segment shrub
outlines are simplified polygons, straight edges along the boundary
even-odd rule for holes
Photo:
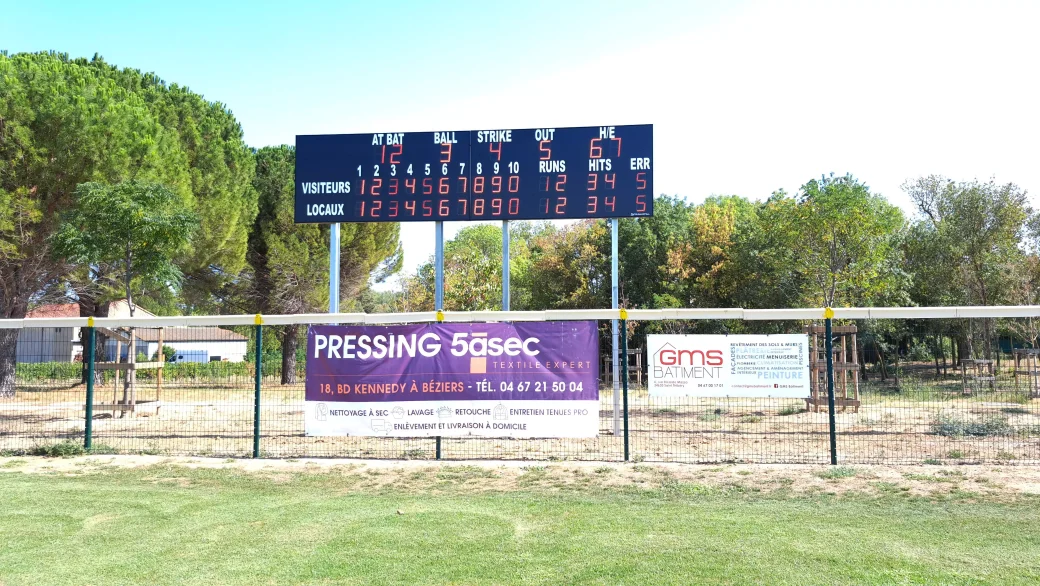
[[[80,379],[82,375],[82,364],[74,362],[45,362],[43,363],[17,363],[16,368],[16,379],[27,382],[36,382],[58,380]]]
[[[58,457],[66,458],[85,454],[85,448],[80,444],[67,441],[55,444],[36,446],[30,453],[35,456]]]
[[[946,414],[939,414],[932,426],[932,432],[937,435],[953,437],[970,436],[1004,436],[1013,435],[1015,430],[1009,423],[1006,417],[994,415],[978,420],[968,420],[960,419],[955,416]]]
[[[799,405],[788,405],[779,410],[778,413],[779,416],[787,416],[792,415],[799,414],[806,411],[806,409]]]

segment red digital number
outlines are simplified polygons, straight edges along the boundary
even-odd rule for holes
[[[468,199],[463,198],[457,200],[459,204],[459,215],[465,216],[467,212],[466,211],[467,209]]]
[[[617,141],[617,157],[621,157],[621,140],[623,140],[619,137],[615,138],[608,139]]]
[[[501,192],[502,188],[502,176],[492,176],[492,193],[496,194]]]
[[[451,162],[452,147],[452,143],[441,143],[441,153],[440,163],[447,163]]]
[[[439,204],[439,216],[444,217],[450,215],[450,209],[449,200],[441,200]]]
[[[550,181],[550,177],[551,176],[548,175],[544,176],[545,180],[545,184],[544,189],[541,190],[547,192],[549,191]]]
[[[510,198],[508,202],[508,213],[511,215],[517,215],[519,212],[519,198]]]
[[[489,143],[489,152],[497,155],[497,161],[501,161],[502,146],[502,142],[495,143]],[[495,145],[498,145],[496,150]]]
[[[363,200],[359,202],[359,205],[357,209],[357,216],[362,217],[366,216],[365,215],[365,200],[364,202]]]
[[[432,180],[429,178],[424,178],[422,183],[424,195],[428,195],[432,194],[433,187],[432,184]]]
[[[416,194],[416,181],[415,177],[410,179],[405,179],[405,184],[406,188],[410,189],[412,194]]]
[[[433,209],[430,200],[424,200],[422,206],[422,213],[423,217],[430,217],[433,213]]]
[[[550,142],[551,141],[545,140],[539,142],[539,149],[544,155],[538,160],[551,160],[551,148],[549,148]]]
[[[390,190],[388,193],[389,196],[394,196],[398,194],[399,179],[390,179]]]
[[[607,208],[609,206],[610,212],[614,212],[615,208],[616,196],[606,196],[604,199],[604,203]]]
[[[481,194],[484,192],[485,184],[485,177],[481,176],[474,177],[473,193],[477,194]]]
[[[615,186],[616,178],[616,173],[604,173],[604,182],[609,185],[609,189],[613,190]]]
[[[439,179],[438,190],[439,194],[444,195],[450,193],[450,186],[448,177],[443,177]]]
[[[458,178],[459,184],[459,194],[463,194],[467,193],[468,178],[463,176]]]
[[[387,216],[390,218],[394,218],[398,216],[399,210],[399,202],[396,200],[392,200],[390,203],[390,214]]]
[[[587,191],[594,191],[597,189],[598,181],[598,174],[594,173],[590,173],[589,178],[587,182]]]
[[[566,183],[567,177],[565,174],[557,175],[557,180],[555,184],[555,189],[558,193],[564,191],[564,187]]]
[[[381,186],[382,180],[381,178],[375,178],[372,180],[371,191],[371,195],[375,197],[380,195],[379,190]]]
[[[480,198],[481,199],[473,199],[473,216],[482,216],[484,213],[484,199]]]
[[[566,213],[566,209],[567,199],[566,197],[559,197],[556,206],[556,215],[562,215]]]
[[[371,214],[370,212],[371,217],[375,218],[379,217],[379,213],[381,209],[382,204],[382,200],[377,200],[373,202],[371,209]]]
[[[401,144],[393,145],[389,162],[392,164],[399,164],[399,158],[395,158],[402,154],[403,150],[403,145]]]
[[[416,212],[416,202],[413,200],[405,201],[405,209],[409,212],[412,217],[414,217]]]
[[[499,198],[494,198],[491,203],[492,211],[492,216],[497,216],[501,215],[502,211],[502,200]]]
[[[511,193],[517,193],[519,190],[519,175],[510,175],[508,181],[508,191]]]
[[[641,190],[646,189],[646,185],[645,172],[639,172],[636,175],[637,190]]]
[[[637,213],[644,213],[646,210],[646,203],[645,198],[646,198],[645,194],[641,194],[636,196],[637,210],[636,208]]]
[[[598,159],[602,157],[602,147],[597,143],[600,143],[602,139],[597,138],[595,139],[591,139],[590,142],[589,159]]]
[[[598,206],[598,198],[595,196],[589,196],[587,206],[587,213],[591,214],[595,214]]]
[[[544,215],[548,215],[549,205],[549,199],[547,198],[540,199],[539,205]]]

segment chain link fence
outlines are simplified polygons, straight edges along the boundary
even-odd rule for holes
[[[14,350],[0,347],[0,379],[6,363],[14,365],[13,385],[0,380],[0,454],[30,453],[60,442],[88,444],[93,452],[238,457],[349,457],[353,458],[583,460],[681,462],[831,463],[921,464],[926,462],[1040,464],[1040,308],[839,309],[832,322],[833,368],[821,371],[816,398],[656,397],[647,392],[646,336],[657,333],[709,334],[808,333],[817,359],[822,359],[825,343],[823,310],[743,311],[631,311],[622,328],[628,345],[626,383],[617,393],[627,406],[615,420],[608,311],[447,314],[449,321],[485,321],[514,319],[599,319],[602,349],[599,435],[581,439],[307,437],[304,428],[306,326],[316,323],[399,323],[436,320],[436,314],[406,314],[391,316],[279,316],[264,319],[265,325],[249,325],[253,317],[155,318],[134,321],[98,319],[94,327],[94,369],[89,369],[90,330],[85,319],[26,319],[0,323],[1,329],[18,332]],[[833,380],[835,404],[832,423],[826,380]]]

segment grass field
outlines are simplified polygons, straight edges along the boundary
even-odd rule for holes
[[[778,467],[534,466],[523,467],[431,466],[427,463],[348,465],[283,462],[151,461],[129,466],[118,458],[93,457],[64,460],[0,458],[0,584],[511,584],[1035,584],[1040,582],[1040,496],[1000,489],[1001,470],[943,466],[880,472],[862,468]]]

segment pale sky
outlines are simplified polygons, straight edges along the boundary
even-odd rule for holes
[[[645,2],[257,3],[235,8],[206,2],[145,7],[107,3],[102,7],[68,3],[15,3],[15,14],[0,24],[0,47],[13,51],[53,49],[88,57],[99,51],[110,63],[150,70],[227,104],[240,120],[250,146],[293,143],[297,134],[654,124],[655,190],[697,202],[712,194],[737,194],[760,200],[781,187],[793,193],[804,182],[825,173],[851,173],[896,204],[909,209],[900,186],[906,179],[935,173],[959,180],[996,178],[1040,193],[1040,31],[1040,2]],[[433,252],[434,223],[402,224],[406,274]],[[463,224],[447,224],[448,237]]]

